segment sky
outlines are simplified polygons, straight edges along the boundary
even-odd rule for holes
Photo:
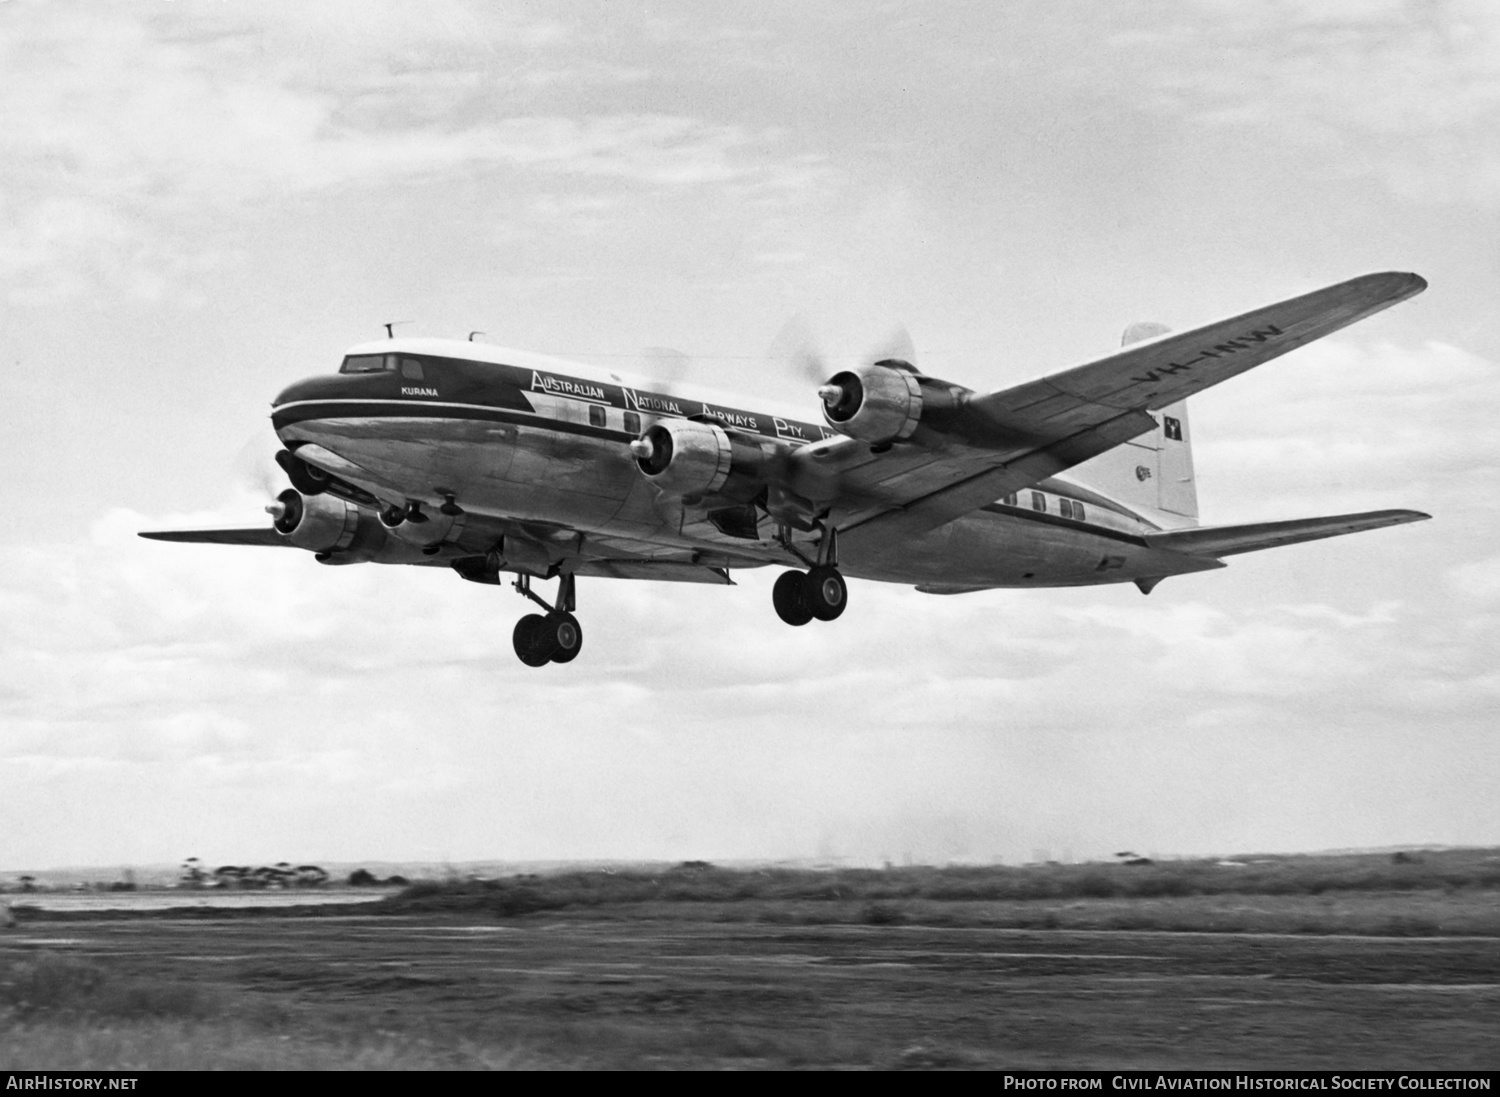
[[[330,860],[813,859],[851,864],[1105,858],[1121,850],[1173,855],[1500,842],[1500,431],[1500,8],[1484,0],[1411,2],[683,3],[0,3],[0,413],[7,457],[0,531],[0,873],[69,865]],[[1190,327],[1373,270],[1416,270],[1431,282],[1426,294],[1192,400],[1200,504],[1207,524],[1411,506],[1433,521],[1235,558],[1227,570],[1167,580],[1148,597],[1128,586],[939,597],[857,579],[838,623],[790,630],[771,611],[772,568],[738,573],[732,589],[602,580],[579,584],[584,653],[568,667],[524,668],[510,648],[522,598],[429,568],[325,567],[292,551],[143,542],[138,529],[265,521],[272,396],[400,320],[402,335],[458,336],[634,369],[646,347],[676,347],[713,388],[815,405],[806,379],[770,353],[788,319],[807,325],[830,362],[856,361],[905,325],[925,373],[989,391],[1108,353],[1131,321]]]

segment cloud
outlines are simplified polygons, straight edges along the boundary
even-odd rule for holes
[[[1436,341],[1417,347],[1363,343],[1355,336],[1336,336],[1318,342],[1233,382],[1233,398],[1215,390],[1192,402],[1200,496],[1218,522],[1284,515],[1293,500],[1299,513],[1337,513],[1385,506],[1463,514],[1473,498],[1492,492],[1500,458],[1500,444],[1488,426],[1500,413],[1500,369],[1479,355]]]
[[[1500,178],[1500,13],[1483,0],[1416,6],[1375,0],[1342,4],[1308,2],[1250,5],[1205,0],[1172,10],[1169,20],[1139,18],[1112,37],[1119,63],[1133,74],[1134,97],[1147,109],[1184,117],[1204,127],[1271,134],[1303,144],[1310,165],[1332,174],[1373,176],[1411,203],[1495,203]]]
[[[166,841],[198,812],[213,812],[214,857],[263,856],[270,845],[311,857],[368,856],[374,842],[394,856],[680,856],[1027,857],[1035,847],[1103,854],[1118,840],[1159,849],[1232,849],[1238,829],[1207,823],[1200,809],[1217,798],[1235,807],[1224,819],[1252,829],[1290,804],[1273,780],[1279,765],[1308,764],[1307,782],[1325,782],[1329,743],[1358,727],[1363,754],[1345,768],[1377,773],[1421,721],[1434,754],[1412,772],[1445,772],[1494,703],[1493,668],[1475,642],[1498,634],[1455,600],[1420,609],[1400,598],[1244,603],[1221,573],[1218,599],[1127,590],[1014,592],[937,599],[883,584],[854,583],[855,604],[840,623],[788,630],[769,611],[769,573],[741,573],[737,589],[599,582],[584,584],[585,663],[531,672],[509,652],[510,622],[525,610],[509,591],[466,585],[440,569],[316,566],[304,552],[158,544],[133,537],[138,527],[198,524],[210,515],[144,517],[120,510],[99,521],[86,538],[4,552],[0,589],[0,780],[27,791],[6,810],[32,812],[75,841],[66,806],[79,794],[137,821],[116,840],[93,830],[88,860],[127,858],[133,842]],[[1373,801],[1350,808],[1370,835],[1395,826],[1389,808]],[[1281,822],[1289,841],[1335,844],[1332,831]],[[1451,810],[1465,812],[1470,790],[1459,781]],[[54,849],[40,833],[18,849]],[[1091,788],[1092,804],[1071,802],[1074,788]],[[276,808],[255,830],[243,820],[268,808]],[[1146,811],[1137,798],[1169,796]]]
[[[183,8],[157,11],[121,8],[85,13],[40,6],[11,12],[0,41],[0,93],[13,108],[13,122],[0,137],[0,153],[10,166],[5,227],[0,233],[0,269],[17,303],[41,303],[97,286],[154,299],[203,270],[231,262],[260,205],[335,191],[496,171],[600,181],[629,188],[681,188],[737,184],[752,192],[806,184],[806,167],[777,162],[777,132],[658,111],[607,109],[553,114],[531,97],[515,95],[508,78],[518,59],[541,60],[570,37],[556,24],[514,26],[455,6],[430,21],[406,18],[397,8],[346,9],[311,17],[286,9],[251,13]],[[642,74],[616,66],[586,67],[585,82],[634,81]]]

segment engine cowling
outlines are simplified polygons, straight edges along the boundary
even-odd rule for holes
[[[467,513],[461,512],[457,515],[444,514],[439,510],[424,510],[419,520],[412,519],[401,509],[393,508],[378,515],[381,526],[395,537],[421,548],[434,549],[444,543],[458,540],[466,523]]]
[[[296,546],[314,552],[321,563],[336,564],[368,562],[399,563],[420,561],[423,557],[420,548],[391,538],[375,515],[342,498],[326,493],[306,495],[292,488],[280,493],[275,504],[266,508],[274,516],[274,528]]]
[[[716,424],[701,421],[672,419],[656,422],[630,445],[638,467],[647,480],[664,492],[689,498],[712,497],[743,500],[753,498],[762,488],[768,455],[761,446],[732,434]]]
[[[921,420],[924,402],[922,388],[918,377],[908,364],[888,360],[833,375],[819,390],[825,419],[831,427],[871,445],[882,445],[911,437]]]

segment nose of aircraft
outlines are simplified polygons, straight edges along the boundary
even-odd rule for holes
[[[350,381],[354,382],[353,388],[358,389],[361,378],[337,374],[308,377],[295,382],[282,390],[271,403],[274,408],[301,401],[332,398],[350,395]]]

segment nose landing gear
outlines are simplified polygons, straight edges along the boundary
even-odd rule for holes
[[[513,646],[518,657],[526,666],[539,667],[551,662],[570,663],[580,653],[583,635],[581,626],[572,611],[576,608],[575,577],[570,574],[561,575],[557,604],[551,605],[530,589],[530,575],[518,575],[514,585],[516,590],[548,611],[546,615],[528,613],[518,621],[513,632]]]

